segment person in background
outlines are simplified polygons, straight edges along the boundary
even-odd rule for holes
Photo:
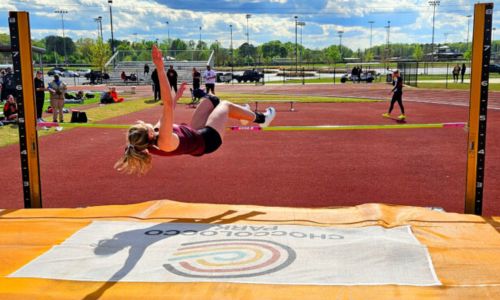
[[[54,75],[54,80],[48,84],[48,90],[50,94],[50,101],[53,111],[53,122],[57,122],[57,118],[59,115],[59,121],[60,123],[64,122],[63,112],[64,104],[64,95],[67,91],[67,87],[65,83],[61,81],[58,75]]]
[[[153,83],[154,101],[162,100],[161,99],[160,88],[158,74],[157,69],[156,69],[152,72],[151,77],[151,79]]]
[[[460,69],[461,69],[459,65],[457,63],[456,65],[453,69],[452,71],[454,83],[457,83],[459,79]]]
[[[213,69],[212,71],[210,65],[206,65],[206,70],[203,75],[203,80],[204,78],[206,88],[206,92],[208,93],[212,90],[212,94],[215,95],[215,89],[216,73]]]
[[[170,65],[169,69],[167,72],[167,77],[171,88],[176,92],[177,92],[177,81],[178,75],[176,71],[174,70],[173,65]]]
[[[144,66],[144,77],[148,76],[149,74],[150,69],[148,64],[146,63]]]
[[[200,89],[201,77],[200,71],[199,73],[196,68],[193,67],[192,74],[193,86],[193,90]]]
[[[4,77],[3,75],[2,92],[2,100],[7,99],[9,95],[16,95],[17,92],[16,87],[16,83],[14,77],[14,75],[11,68],[6,68],[6,71]]]
[[[42,118],[43,109],[45,98],[45,90],[46,90],[43,79],[43,74],[41,71],[37,71],[36,76],[34,80],[35,93],[36,103],[36,107],[37,121],[40,122],[45,122]]]
[[[113,100],[114,104],[115,103],[123,102],[124,100],[123,96],[122,98],[118,97],[118,92],[117,94],[116,89],[115,87],[111,87],[110,90],[110,95]]]
[[[465,63],[462,64],[461,73],[461,83],[464,83],[464,76],[466,72],[466,67]]]
[[[13,121],[17,119],[18,113],[18,109],[16,101],[13,95],[8,95],[7,100],[4,106],[3,110],[4,116],[6,120]]]
[[[394,88],[391,91],[393,94],[388,112],[383,114],[384,117],[391,117],[391,113],[393,109],[395,101],[396,103],[397,101],[401,111],[401,115],[397,118],[403,121],[406,117],[402,100],[403,88],[403,81],[400,74],[399,70],[395,70],[392,75],[393,79],[393,84]]]

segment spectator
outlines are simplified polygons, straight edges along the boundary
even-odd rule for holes
[[[124,102],[124,98],[119,98],[115,87],[111,87],[109,92],[111,97],[112,98],[114,103]]]
[[[2,70],[0,70],[0,102],[4,101],[3,100],[3,95],[2,88],[3,82],[3,78],[5,74],[5,72],[2,68]]]
[[[34,81],[35,90],[36,106],[37,121],[40,122],[45,122],[42,118],[43,109],[45,98],[45,87],[43,79],[43,74],[41,71],[37,71],[36,74]]]
[[[459,78],[460,71],[460,67],[457,63],[456,65],[453,69],[452,73],[453,75],[453,79],[455,83],[457,83]]]
[[[153,83],[154,101],[156,101],[161,100],[161,96],[160,89],[159,80],[157,71],[156,69],[152,72],[151,77]]]
[[[114,101],[112,97],[110,92],[111,90],[106,91],[108,92],[103,92],[101,93],[100,102],[102,104],[109,104],[114,103]]]
[[[193,90],[200,89],[200,84],[201,76],[200,72],[198,72],[196,68],[193,67],[192,75],[193,81]]]
[[[3,110],[4,116],[6,120],[11,121],[16,120],[18,115],[18,109],[16,101],[13,95],[8,95],[7,100],[4,106]]]
[[[57,122],[57,118],[59,115],[59,121],[60,123],[64,122],[63,112],[64,104],[64,95],[67,89],[66,84],[62,81],[60,79],[58,75],[54,75],[54,80],[48,84],[48,90],[50,93],[50,100],[53,111],[53,122]]]
[[[466,72],[466,67],[465,63],[462,64],[461,73],[461,83],[465,82],[464,81],[464,76]]]
[[[12,72],[11,68],[7,68],[6,71],[5,75],[3,76],[2,91],[2,97],[1,95],[2,100],[7,99],[9,95],[16,95],[16,85],[14,77],[14,75]]]
[[[93,85],[96,83],[96,75],[94,71],[92,70],[90,70],[89,78],[90,80],[90,84]]]
[[[127,81],[128,80],[128,76],[127,78],[125,71],[122,71],[121,75],[121,79],[124,81]]]
[[[176,71],[174,70],[173,65],[170,65],[169,69],[167,72],[167,76],[169,83],[170,87],[176,92],[177,92],[177,79],[178,75]]]
[[[144,77],[148,76],[149,74],[150,69],[148,64],[146,63],[144,66]]]
[[[211,89],[213,95],[215,95],[215,89],[216,73],[213,69],[212,71],[210,65],[206,65],[206,70],[203,75],[203,80],[204,78],[206,88],[206,92],[209,93]]]
[[[352,68],[351,73],[351,79],[354,83],[357,79],[357,68],[356,66]]]

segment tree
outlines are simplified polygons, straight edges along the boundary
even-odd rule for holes
[[[364,56],[364,60],[367,62],[373,61],[374,57],[373,53],[370,50],[366,51],[366,52]]]
[[[333,45],[328,47],[322,52],[324,52],[324,56],[325,58],[330,64],[333,63],[337,62],[341,60],[341,56],[340,54],[339,47],[335,45]]]
[[[104,43],[102,39],[100,37],[95,44],[94,44],[90,47],[90,51],[92,59],[91,62],[94,67],[99,70],[104,70],[105,66],[105,64],[109,59],[111,55],[111,51],[110,46],[108,43]]]
[[[58,36],[47,36],[45,39],[45,45],[47,52],[55,52],[62,57],[65,53],[68,56],[72,55],[75,52],[76,48],[74,43],[72,39],[68,37],[63,38]]]
[[[421,61],[424,55],[422,48],[420,45],[421,44],[416,44],[413,49],[413,55],[412,55],[415,60],[420,61]]]

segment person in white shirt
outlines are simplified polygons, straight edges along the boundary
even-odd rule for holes
[[[211,68],[208,64],[206,67],[206,71],[203,74],[203,78],[205,82],[206,92],[207,93],[211,92],[210,91],[210,89],[215,96],[215,89],[216,73],[213,69],[212,71]]]

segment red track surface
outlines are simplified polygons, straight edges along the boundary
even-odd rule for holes
[[[313,207],[354,205],[369,202],[375,202],[422,206],[439,206],[448,211],[463,212],[465,188],[466,154],[466,132],[459,128],[392,130],[293,132],[228,132],[221,150],[203,157],[154,158],[154,169],[145,177],[119,175],[111,168],[124,149],[125,130],[79,128],[40,138],[40,151],[43,200],[44,207],[73,207],[108,204],[123,204],[155,199],[170,199],[189,202],[232,203],[280,206],[302,206]],[[279,112],[274,125],[395,124],[379,116],[387,109],[388,102],[377,103],[329,104],[296,104],[297,112],[287,112],[287,105],[277,106]],[[464,105],[469,94],[465,91],[409,90],[404,94],[409,123],[429,123],[467,121],[469,109]],[[484,215],[500,215],[500,167],[500,112],[494,108],[489,111],[484,208]],[[292,94],[326,94],[330,96],[387,97],[387,85],[335,86],[234,86],[218,87],[218,91],[229,91]],[[0,187],[0,208],[23,208],[18,145],[0,148],[0,161],[5,179]],[[127,124],[139,119],[155,122],[160,114],[160,106],[155,106],[150,109],[110,120],[108,122]],[[176,112],[177,122],[188,122],[193,111],[180,105]],[[500,103],[498,93],[490,93],[491,106]],[[422,103],[437,100],[453,105]]]

